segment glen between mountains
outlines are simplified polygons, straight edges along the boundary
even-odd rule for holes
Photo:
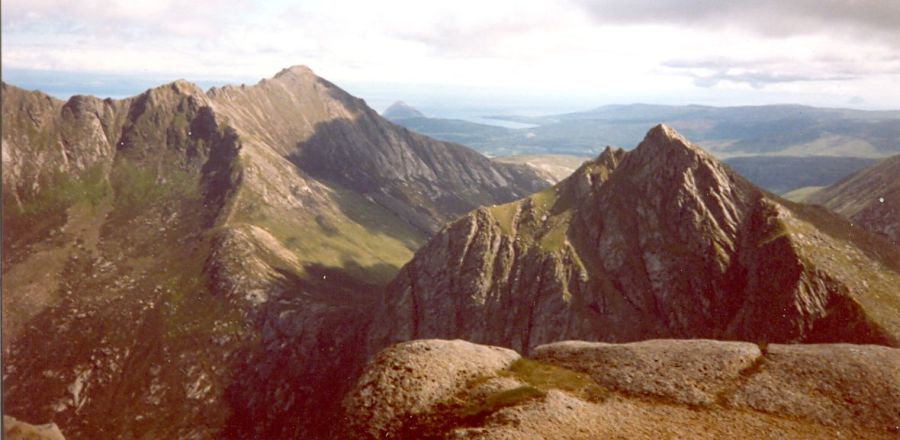
[[[340,393],[365,358],[363,336],[379,292],[424,241],[447,222],[479,206],[513,201],[548,185],[525,167],[497,164],[462,146],[432,140],[387,122],[362,102],[302,67],[293,67],[253,86],[226,87],[205,92],[181,80],[121,101],[77,96],[66,102],[3,84],[3,306],[5,410],[26,420],[54,420],[69,438],[207,438],[220,436],[279,438],[324,429]]]

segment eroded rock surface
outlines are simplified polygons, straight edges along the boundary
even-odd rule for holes
[[[353,390],[347,404],[350,416],[346,419],[351,428],[374,438],[389,438],[403,429],[403,424],[417,415],[425,413],[465,388],[471,380],[493,375],[509,367],[520,356],[515,352],[505,348],[482,346],[459,340],[450,341],[438,340],[419,340],[400,344],[383,351],[373,359]]]
[[[66,440],[56,424],[52,423],[41,425],[33,425],[16,419],[10,416],[3,415],[3,438],[9,440]]]
[[[631,393],[666,396],[685,404],[698,405],[714,404],[746,373],[757,367],[762,360],[762,353],[756,344],[738,342],[726,343],[709,340],[690,340],[674,341],[660,339],[624,344],[593,343],[578,341],[561,342],[537,347],[532,354],[533,358],[587,373],[599,384]]]
[[[429,383],[429,368],[451,364],[442,348],[448,342],[429,340],[403,344],[385,350],[366,370],[365,378],[347,398],[345,407],[353,428],[348,437],[364,434],[366,438],[581,439],[598,438],[658,439],[663,438],[804,438],[859,438],[882,439],[895,438],[900,429],[900,370],[900,350],[881,346],[840,344],[802,345],[764,345],[706,340],[655,340],[624,344],[591,343],[571,340],[537,347],[534,351],[535,361],[514,361],[505,369],[495,362],[487,369],[470,357],[480,352],[468,346],[460,364],[450,367],[457,380],[437,394]],[[389,394],[371,393],[371,377],[393,377]],[[378,412],[379,408],[417,408],[417,417],[408,417],[409,410]],[[606,392],[585,394],[583,390],[588,386],[601,387]],[[405,378],[395,377],[407,368],[421,365]],[[555,380],[534,371],[555,371]],[[571,382],[586,379],[594,382],[571,386]],[[491,347],[485,359],[497,356]],[[417,344],[414,352],[401,347]],[[559,380],[560,375],[569,376],[569,382]],[[426,436],[404,436],[410,432]],[[532,362],[523,369],[522,362]]]

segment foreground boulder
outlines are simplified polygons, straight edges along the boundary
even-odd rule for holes
[[[10,416],[3,415],[3,438],[7,440],[65,440],[63,435],[55,423],[51,423],[40,425],[33,425],[16,419]]]
[[[561,342],[535,347],[532,359],[521,358],[510,350],[458,341],[422,340],[399,344],[382,351],[368,367],[361,380],[345,400],[346,438],[476,438],[480,439],[683,438],[895,438],[900,432],[900,349],[869,345],[832,344],[814,345],[764,345],[706,340],[653,340],[624,344],[591,343],[576,341]]]
[[[421,340],[400,344],[382,352],[374,359],[352,392],[352,398],[347,401],[349,412],[354,415],[346,420],[357,432],[376,438],[389,437],[402,429],[404,424],[416,416],[427,412],[453,395],[463,390],[470,381],[486,376],[493,376],[506,369],[521,356],[509,349],[478,345],[463,341]]]

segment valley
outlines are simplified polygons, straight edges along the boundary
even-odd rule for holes
[[[662,338],[750,341],[740,349],[798,343],[860,344],[875,358],[894,362],[900,333],[900,275],[893,159],[742,157],[722,161],[667,125],[643,124],[644,136],[632,150],[607,147],[594,157],[546,155],[491,159],[462,144],[434,139],[388,121],[358,99],[303,66],[293,66],[253,85],[231,85],[204,90],[182,79],[121,100],[75,96],[66,101],[3,83],[3,354],[4,410],[12,422],[55,423],[57,428],[15,424],[21,432],[41,430],[71,438],[358,438],[344,428],[370,429],[352,402],[381,351],[410,340],[440,338],[509,348],[472,348],[542,360],[546,345],[569,339],[622,343]],[[521,401],[538,403],[587,399],[589,417],[608,418],[592,399],[620,385],[585,379],[560,360],[551,372],[581,383],[576,390],[551,378]],[[821,421],[798,409],[799,419],[764,416],[787,433],[822,433]],[[751,182],[786,190],[796,185],[825,187],[809,197],[831,209],[787,201]],[[703,413],[711,425],[718,416],[753,424],[742,411],[772,412],[756,404],[734,403]],[[617,402],[633,414],[654,410],[621,389]],[[849,421],[847,430],[878,439],[886,428]],[[676,396],[666,410],[682,415],[686,403]],[[395,113],[422,120],[411,108],[400,108]],[[819,170],[812,178],[795,171],[806,168]],[[870,392],[859,399],[886,399]]]

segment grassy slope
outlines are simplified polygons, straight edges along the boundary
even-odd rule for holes
[[[336,184],[330,184],[330,195],[336,203],[329,209],[311,213],[302,210],[280,209],[265,205],[251,189],[244,190],[236,203],[235,213],[229,221],[229,226],[239,227],[243,224],[255,225],[264,229],[293,254],[300,263],[298,267],[287,268],[302,276],[308,275],[304,270],[305,265],[319,266],[346,271],[357,279],[384,284],[395,276],[400,267],[411,258],[416,248],[424,242],[425,237],[410,225],[375,203]]]
[[[550,252],[562,250],[565,243],[572,212],[569,205],[559,198],[560,189],[558,185],[539,192],[522,200],[492,207],[487,210],[495,219],[502,232],[512,239],[518,240],[525,244],[537,244],[542,251]]]
[[[793,244],[799,251],[799,255],[818,270],[824,271],[849,287],[854,298],[873,322],[885,330],[896,339],[900,332],[900,297],[896,288],[900,283],[900,248],[892,245],[885,240],[853,225],[844,219],[820,207],[779,200],[793,215],[780,217],[787,231],[791,234]]]
[[[784,198],[790,201],[795,202],[803,202],[817,192],[825,187],[822,186],[806,186],[789,191],[781,195]]]

